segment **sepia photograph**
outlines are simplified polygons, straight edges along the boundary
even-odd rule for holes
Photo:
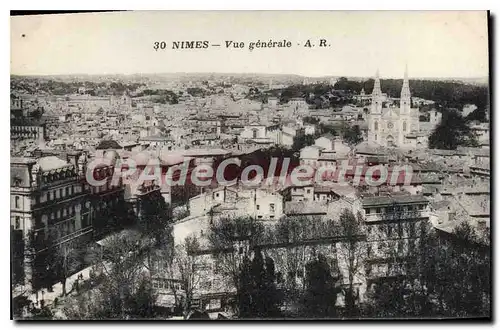
[[[10,13],[10,307],[12,320],[208,320],[459,320],[492,321],[492,273],[490,233],[491,169],[490,12],[480,11],[155,11]]]

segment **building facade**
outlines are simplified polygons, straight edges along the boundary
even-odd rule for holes
[[[411,133],[419,132],[419,110],[412,107],[410,90],[407,70],[405,70],[403,85],[402,87],[399,108],[392,106],[387,107],[384,105],[380,83],[378,70],[376,75],[372,95],[372,100],[370,112],[368,116],[368,142],[371,144],[389,147],[407,147],[412,143],[407,140],[407,135]]]

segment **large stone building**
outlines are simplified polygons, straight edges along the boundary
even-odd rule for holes
[[[117,228],[125,218],[124,191],[121,180],[113,182],[114,166],[97,165],[93,170],[95,181],[105,181],[105,185],[91,186],[86,178],[88,160],[84,152],[67,153],[64,158],[53,155],[35,158],[21,157],[11,157],[11,226],[14,251],[13,266],[14,282],[24,288],[39,287],[50,284],[51,265],[45,259],[50,256],[49,251],[57,247],[71,242],[83,248],[85,244]]]
[[[45,242],[50,238],[52,244],[56,245],[75,239],[90,239],[92,232],[90,213],[90,205],[86,204],[85,197],[86,193],[85,186],[80,179],[76,162],[67,162],[55,156],[48,156],[37,159],[27,158],[11,158],[11,227],[13,231],[13,238],[17,253],[14,259],[14,272],[19,282],[25,285],[36,284],[32,283],[33,273],[47,270],[34,269],[30,265],[37,265],[45,267],[42,261],[47,246]],[[30,252],[30,248],[35,251]]]
[[[370,112],[368,116],[368,142],[371,144],[392,147],[399,147],[403,148],[412,147],[424,147],[424,140],[414,142],[406,136],[419,132],[419,110],[412,107],[408,76],[406,69],[402,88],[399,108],[395,106],[385,106],[383,100],[378,70],[376,75],[372,95],[372,102]]]

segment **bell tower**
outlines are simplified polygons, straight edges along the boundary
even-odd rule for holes
[[[409,86],[408,73],[408,69],[406,64],[403,83],[401,92],[400,103],[400,114],[408,114],[410,113],[411,105],[411,95]]]
[[[372,97],[371,112],[373,114],[381,114],[382,110],[382,95],[379,76],[379,71],[378,68],[375,76],[374,85],[372,93]]]
[[[370,112],[368,115],[368,142],[373,143],[380,144],[381,138],[380,132],[382,123],[381,124],[382,106],[382,94],[380,84],[379,73],[378,68],[375,77],[374,85],[372,93],[371,107]]]

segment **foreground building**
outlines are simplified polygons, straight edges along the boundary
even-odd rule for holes
[[[95,171],[95,180],[104,180],[106,184],[96,187],[89,184],[85,178],[87,162],[87,156],[82,152],[68,153],[66,161],[54,155],[35,158],[11,158],[11,226],[14,251],[13,271],[15,283],[25,288],[39,287],[48,280],[51,265],[46,260],[51,249],[70,243],[82,249],[82,258],[87,244],[118,227],[125,217],[123,200],[124,192],[121,181],[112,183],[113,171],[112,166],[96,166]]]

